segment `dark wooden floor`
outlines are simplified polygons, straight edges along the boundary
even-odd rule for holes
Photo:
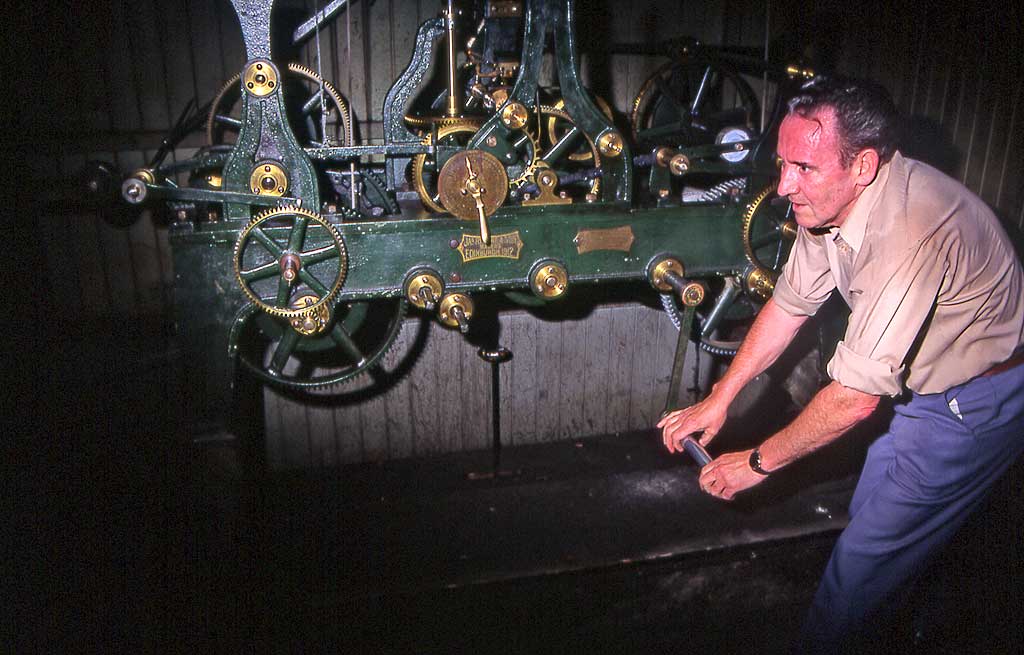
[[[276,476],[253,470],[233,442],[194,442],[177,403],[174,358],[150,357],[151,343],[125,340],[113,351],[66,353],[53,364],[51,383],[30,394],[45,401],[34,423],[44,429],[12,457],[12,545],[8,557],[5,652],[292,652],[305,650],[360,653],[537,652],[788,652],[841,522],[856,466],[857,443],[833,450],[735,504],[721,504],[697,492],[691,464],[660,452],[655,435],[642,433],[504,450],[501,468],[516,474],[487,480],[492,458],[485,452]],[[878,627],[877,652],[964,653],[1020,653],[1022,557],[1021,466],[1017,466],[928,576],[892,624]],[[99,364],[79,366],[87,355]]]

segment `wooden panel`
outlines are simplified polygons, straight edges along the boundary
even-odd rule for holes
[[[478,358],[475,347],[458,333],[415,318],[409,319],[396,345],[385,359],[386,370],[409,367],[403,376],[379,394],[365,394],[372,381],[368,376],[342,388],[338,400],[324,404],[300,402],[274,391],[266,391],[267,459],[271,468],[321,466],[490,447],[490,366]],[[650,427],[656,421],[664,402],[676,332],[661,311],[639,305],[600,307],[584,320],[546,321],[523,311],[510,311],[501,315],[501,343],[514,351],[514,359],[501,366],[502,444],[519,445]],[[690,350],[685,381],[689,384],[696,355]]]

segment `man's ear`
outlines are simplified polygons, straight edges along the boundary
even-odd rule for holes
[[[856,184],[862,186],[868,186],[873,182],[877,174],[880,163],[880,158],[878,152],[872,148],[868,148],[861,150],[855,157],[851,169]]]

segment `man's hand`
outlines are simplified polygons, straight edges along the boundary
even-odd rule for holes
[[[750,468],[749,459],[752,449],[740,452],[726,453],[704,466],[699,477],[699,484],[702,490],[712,496],[726,500],[732,500],[736,494],[758,484],[767,478]]]
[[[713,394],[705,400],[687,408],[671,412],[662,418],[656,425],[663,430],[663,441],[669,452],[683,452],[682,440],[686,437],[696,433],[703,432],[699,439],[699,443],[706,446],[715,436],[721,428],[725,420],[728,407],[728,403],[718,402]]]

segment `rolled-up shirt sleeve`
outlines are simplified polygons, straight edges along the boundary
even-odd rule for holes
[[[824,302],[829,298],[836,285],[830,269],[825,249],[824,239],[829,237],[811,235],[803,228],[799,228],[798,234],[788,260],[776,285],[773,294],[773,299],[776,305],[793,316],[813,316]]]
[[[909,249],[902,258],[877,259],[851,282],[850,294],[854,299],[846,332],[827,368],[830,377],[844,386],[875,395],[897,396],[902,390],[904,373],[908,356],[933,310],[946,273],[946,258],[926,242]]]

